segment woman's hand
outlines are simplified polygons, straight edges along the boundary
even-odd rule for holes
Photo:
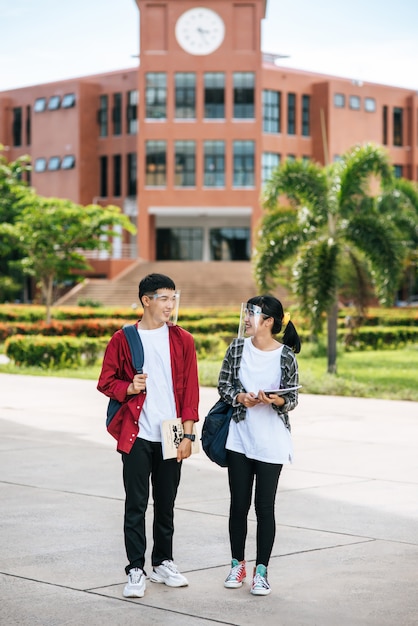
[[[258,398],[261,403],[268,404],[273,404],[279,407],[283,406],[285,404],[285,400],[283,396],[279,396],[278,394],[270,393],[266,394],[263,390],[260,390],[258,394]]]
[[[239,394],[238,395],[237,400],[247,408],[251,408],[259,404],[259,400],[257,396],[252,392],[243,392]]]

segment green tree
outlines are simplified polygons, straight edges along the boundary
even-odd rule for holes
[[[13,162],[8,162],[6,156],[1,153],[4,148],[0,145],[0,224],[14,224],[20,212],[19,201],[23,195],[27,193],[27,184],[23,179],[24,173],[30,169],[29,162],[29,157],[22,157]],[[12,268],[10,264],[20,258],[20,254],[16,247],[12,245],[12,241],[0,233],[0,301],[13,300],[23,292],[24,278],[21,271]]]
[[[34,277],[41,289],[46,308],[46,322],[50,323],[54,284],[70,278],[74,279],[82,271],[90,268],[82,252],[89,250],[110,250],[112,243],[111,238],[121,236],[114,228],[120,226],[129,232],[135,232],[135,228],[126,216],[122,214],[120,208],[115,206],[102,207],[97,205],[80,206],[68,200],[40,197],[30,191],[21,202],[23,208],[15,225],[7,224],[0,226],[0,232],[9,237],[23,254],[16,264],[25,273]]]
[[[254,260],[255,278],[262,289],[269,290],[277,280],[284,262],[290,259],[293,266],[294,286],[302,311],[310,321],[313,335],[320,333],[325,316],[327,320],[328,373],[337,373],[337,344],[338,292],[340,285],[340,268],[344,258],[350,261],[360,289],[367,284],[366,277],[370,278],[382,305],[392,303],[399,281],[405,250],[402,243],[405,237],[401,227],[401,219],[394,216],[394,211],[382,212],[382,201],[372,194],[373,185],[378,187],[378,196],[388,198],[393,186],[392,170],[387,154],[382,148],[370,144],[347,151],[341,160],[326,167],[303,161],[288,161],[275,170],[265,189],[264,206],[266,211],[262,218]],[[399,209],[406,195],[399,191],[398,200],[392,192],[392,200]]]

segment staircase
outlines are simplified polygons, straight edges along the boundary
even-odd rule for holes
[[[113,279],[87,279],[55,302],[55,306],[66,305],[75,306],[81,298],[99,302],[104,306],[128,307],[139,303],[138,296],[138,284],[145,275],[156,272],[168,275],[174,280],[177,289],[181,290],[180,306],[186,308],[234,307],[238,309],[241,303],[259,293],[252,275],[251,263],[244,261],[237,261],[231,262],[225,261],[213,262],[191,261],[162,261],[154,262],[138,261]],[[285,290],[279,288],[275,294],[279,299],[286,298]]]

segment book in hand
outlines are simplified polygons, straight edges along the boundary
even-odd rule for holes
[[[162,449],[163,459],[165,460],[177,457],[177,449],[183,437],[183,426],[180,418],[175,418],[162,421],[161,425]],[[195,436],[195,440],[192,444],[192,453],[196,453],[199,452],[199,440],[197,436],[195,424],[192,432]]]
[[[288,388],[274,389],[267,389],[263,392],[267,395],[273,394],[280,395],[284,395],[292,391],[299,390],[302,386],[303,385],[299,385]]]

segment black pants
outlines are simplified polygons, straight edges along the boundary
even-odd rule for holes
[[[174,526],[174,506],[181,473],[181,465],[176,459],[162,460],[161,443],[151,442],[137,438],[130,453],[122,453],[123,469],[123,478],[126,496],[125,503],[124,532],[125,546],[129,564],[125,569],[127,574],[131,568],[144,568],[146,547],[145,516],[149,499],[149,485],[151,476],[152,493],[154,504],[153,536],[153,548],[151,556],[152,565],[157,566],[167,559],[173,560],[172,550]]]
[[[228,473],[231,498],[229,524],[229,532],[232,557],[240,561],[245,560],[245,545],[247,533],[247,517],[251,505],[253,484],[255,479],[255,509],[257,520],[257,528],[256,543],[257,549],[256,564],[268,565],[272,550],[276,532],[274,507],[279,478],[283,465],[267,463],[248,459],[244,454],[228,451]]]

